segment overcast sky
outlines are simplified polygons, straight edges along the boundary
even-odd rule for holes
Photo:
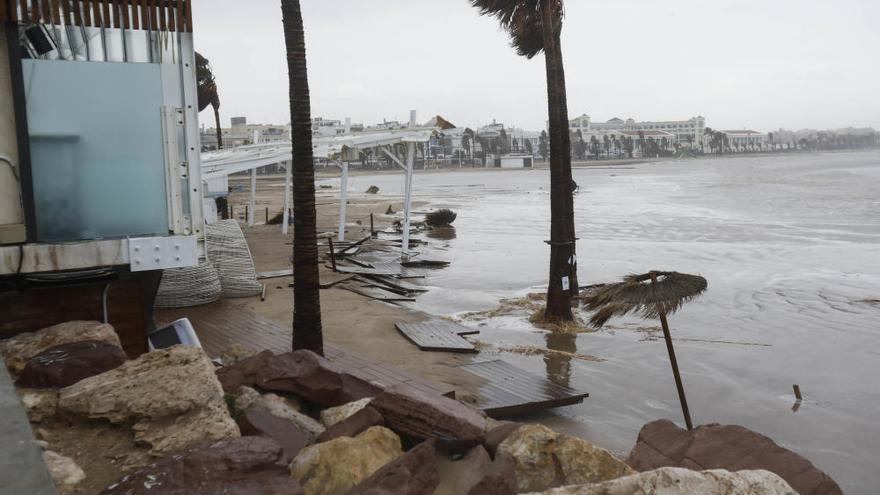
[[[672,120],[704,115],[710,127],[726,129],[751,128],[761,130],[880,125],[880,0],[567,0],[562,38],[571,118],[586,112],[597,122],[617,117],[641,120]],[[420,122],[438,113],[459,126],[478,126],[496,119],[507,125],[541,130],[547,118],[544,60],[542,54],[530,60],[517,56],[495,20],[478,16],[467,0],[302,0],[313,116],[344,119],[371,124],[387,119],[407,120],[409,108],[418,110]],[[285,123],[289,121],[286,63],[279,0],[194,0],[195,46],[212,63],[220,91],[222,123],[227,126],[231,116],[245,115],[253,123]],[[200,120],[212,126],[210,111],[204,111]]]

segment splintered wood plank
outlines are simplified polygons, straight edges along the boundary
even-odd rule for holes
[[[373,267],[352,266],[342,265],[337,262],[336,271],[343,273],[366,275],[398,276],[404,274],[403,269],[399,262],[380,262],[376,263],[371,263]]]
[[[188,308],[170,308],[156,309],[154,313],[155,323],[160,326],[185,317],[189,319],[206,353],[211,357],[218,357],[233,345],[255,352],[267,350],[277,353],[290,352],[292,344],[292,327],[269,319],[246,308],[232,305],[222,301],[210,304]],[[433,382],[390,365],[369,359],[332,344],[324,343],[324,356],[342,371],[385,387],[403,384],[424,391],[454,398],[456,393],[451,387]]]
[[[407,323],[399,322],[394,325],[399,331],[422,350],[469,353],[474,353],[478,352],[474,345],[455,332],[455,323],[440,320],[418,323]]]
[[[582,402],[589,394],[579,392],[569,387],[560,386],[545,378],[526,371],[501,360],[493,360],[457,366],[488,381],[472,392],[477,398],[476,406],[492,417],[497,417],[528,413]]]

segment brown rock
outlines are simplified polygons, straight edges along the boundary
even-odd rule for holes
[[[434,440],[427,440],[378,470],[349,491],[347,495],[417,495],[432,494],[440,482]]]
[[[494,457],[496,453],[498,445],[499,445],[522,425],[521,423],[509,422],[502,422],[501,424],[488,430],[483,444],[489,453]]]
[[[360,410],[351,416],[331,426],[316,438],[316,443],[325,442],[342,436],[353,437],[373,426],[385,426],[384,417],[373,408],[369,406]]]
[[[785,480],[802,495],[837,495],[842,493],[840,487],[827,475],[803,457],[778,445],[771,439],[741,426],[712,424],[699,426],[690,433],[667,420],[657,420],[642,427],[635,446],[627,459],[628,464],[641,472],[667,466],[683,467],[696,470],[725,469],[732,471],[762,469],[773,472]]]
[[[114,369],[124,363],[128,358],[124,351],[117,345],[102,341],[89,340],[62,344],[50,348],[29,359],[15,384],[20,387],[39,388],[62,388],[73,384],[83,379]]]
[[[270,495],[303,495],[304,491],[296,481],[290,478],[284,459],[283,448],[271,439],[253,436],[227,439],[187,449],[182,452],[166,456],[154,463],[129,474],[103,491],[103,495],[146,495],[159,493],[171,495],[250,495],[256,493]]]
[[[438,441],[438,446],[457,452],[463,452],[484,440],[486,417],[482,412],[455,400],[436,394],[429,394],[403,384],[388,388],[371,402],[371,407],[375,408],[385,419],[386,423],[395,431],[419,439],[434,439]]]
[[[265,351],[217,371],[218,378],[226,392],[232,393],[242,385],[255,386],[268,391],[287,392],[324,407],[338,406],[361,399],[377,395],[381,391],[378,387],[361,379],[342,372],[328,360],[309,351],[302,350],[277,355]]]
[[[286,463],[290,461],[307,445],[311,443],[312,439],[311,435],[298,429],[295,424],[288,420],[274,415],[263,409],[254,407],[247,410],[238,421],[242,436],[260,436],[272,439],[284,449]]]
[[[81,341],[104,341],[122,348],[119,339],[112,326],[95,321],[69,321],[36,331],[20,334],[0,342],[0,351],[10,371],[17,374],[24,368],[28,360],[40,353],[52,347],[62,344]]]

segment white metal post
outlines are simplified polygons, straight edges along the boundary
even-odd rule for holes
[[[250,199],[248,216],[247,221],[248,226],[254,226],[255,210],[256,181],[256,168],[251,168],[251,177]]]
[[[338,239],[340,242],[345,240],[345,226],[346,218],[347,198],[348,166],[348,162],[344,160],[342,162],[342,171],[340,187],[340,201],[339,216]]]
[[[289,161],[285,163],[284,201],[282,216],[282,234],[287,235],[288,233],[289,214],[290,202],[290,194],[292,171],[292,162]]]
[[[401,245],[402,259],[408,258],[409,250],[410,226],[411,199],[412,197],[412,184],[415,149],[415,143],[406,143],[407,150],[405,183],[404,216],[402,243]]]

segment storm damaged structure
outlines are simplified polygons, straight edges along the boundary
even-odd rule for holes
[[[0,268],[0,339],[68,320],[95,320],[112,323],[130,357],[148,351],[147,336],[152,326],[152,305],[163,268],[195,266],[205,254],[191,6],[189,0],[131,2],[66,0],[20,1],[0,0]]]

